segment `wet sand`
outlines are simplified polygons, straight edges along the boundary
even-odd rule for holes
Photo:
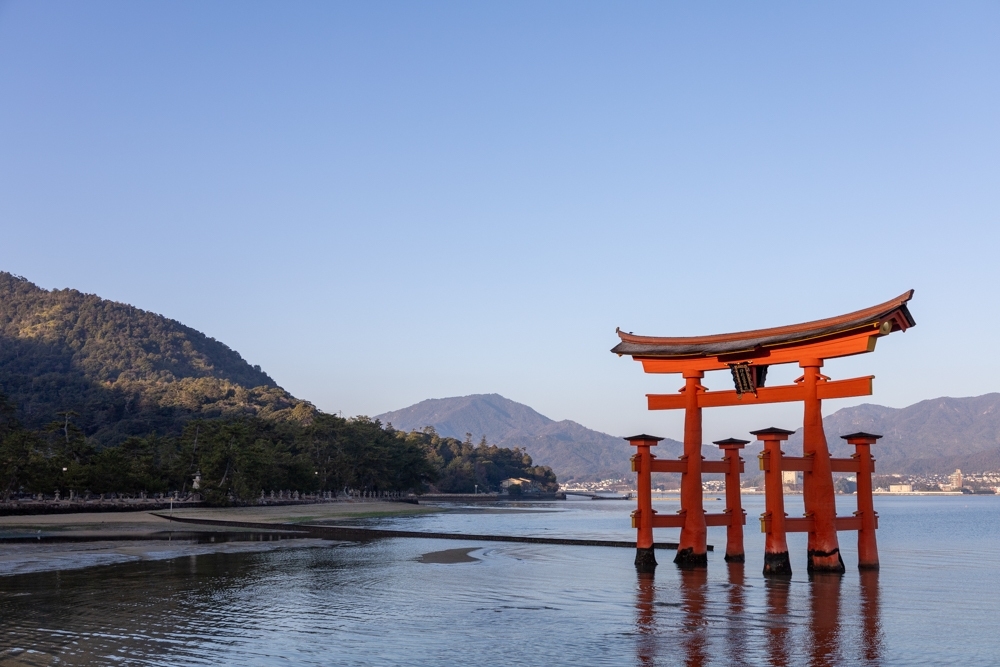
[[[174,516],[181,518],[190,518],[267,523],[321,523],[346,519],[417,514],[442,511],[442,507],[392,502],[340,502],[330,503],[265,507],[221,508],[196,508],[180,511],[175,511]],[[161,512],[157,513],[166,516],[168,512]]]
[[[0,577],[39,571],[71,569],[139,560],[156,560],[219,552],[256,551],[329,545],[329,540],[303,537],[276,529],[272,532],[266,530],[178,523],[165,518],[169,511],[133,512],[74,513],[0,517]],[[336,522],[348,519],[433,512],[441,509],[405,503],[377,502],[344,502],[319,504],[234,508],[193,508],[174,511],[174,517],[282,524]]]
[[[243,539],[236,541],[205,542],[187,537],[183,539],[155,539],[139,541],[115,540],[102,540],[66,543],[21,543],[0,545],[0,577],[56,570],[67,570],[145,560],[161,560],[214,553],[238,553],[271,551],[280,549],[330,546],[331,541],[312,538],[295,538],[270,541],[265,539]]]
[[[439,511],[443,508],[402,503],[384,502],[341,502],[333,503],[255,507],[213,508],[189,508],[175,510],[172,515],[179,518],[192,518],[263,523],[312,523],[348,519],[423,513]],[[163,517],[171,515],[169,509],[155,512],[109,512],[10,516],[0,517],[0,538],[36,533],[44,534],[71,531],[75,534],[99,536],[114,533],[154,532],[180,529],[177,524]],[[183,530],[198,530],[190,525],[183,526]],[[220,527],[209,527],[202,530],[219,531]]]

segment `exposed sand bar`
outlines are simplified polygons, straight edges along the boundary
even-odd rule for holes
[[[443,511],[443,507],[419,505],[409,503],[376,501],[374,502],[347,502],[293,505],[229,508],[196,508],[175,512],[173,516],[180,518],[196,518],[257,523],[289,524],[294,523],[319,523],[334,520],[429,513]],[[170,513],[160,510],[156,514],[167,515]]]
[[[299,533],[288,533],[287,528],[304,522],[318,523],[348,519],[433,512],[442,509],[405,503],[377,502],[344,502],[338,503],[232,508],[192,508],[174,512],[175,518],[182,518],[251,523],[255,525],[254,529],[175,522],[150,512],[90,513],[54,514],[0,517],[0,576],[55,570],[63,570],[144,560],[157,560],[222,552],[242,552],[330,545],[330,540]]]
[[[102,540],[66,543],[28,543],[0,544],[0,577],[49,571],[75,569],[140,561],[161,560],[218,553],[241,553],[269,551],[292,548],[324,547],[330,545],[330,541],[313,538],[299,538],[275,540],[241,539],[214,543],[191,539],[190,534],[184,539],[151,539],[139,541],[119,540]]]
[[[374,502],[346,502],[254,507],[208,508],[189,508],[173,511],[174,517],[275,524],[319,523],[324,521],[423,513],[441,511],[440,507],[422,506],[408,503]],[[189,524],[180,529],[178,524],[163,517],[172,515],[168,509],[154,512],[83,513],[9,516],[0,517],[0,537],[10,537],[40,532],[44,534],[64,534],[68,531],[78,534],[105,535],[116,533],[154,532],[178,530],[226,530],[218,526],[198,526]]]
[[[470,556],[470,552],[478,550],[479,546],[469,548],[458,548],[426,553],[417,558],[418,562],[432,564],[454,564],[472,562],[478,562],[480,559]]]

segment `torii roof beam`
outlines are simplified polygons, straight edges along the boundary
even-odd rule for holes
[[[642,363],[645,371],[651,373],[674,373],[726,369],[731,364],[745,362],[764,365],[798,362],[803,359],[827,359],[874,351],[876,339],[895,331],[903,331],[916,324],[905,305],[912,298],[913,289],[897,298],[870,308],[833,318],[789,326],[720,335],[670,338],[639,336],[617,330],[621,341],[612,351],[620,355],[629,355]]]

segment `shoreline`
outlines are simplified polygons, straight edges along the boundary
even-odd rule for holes
[[[320,521],[332,519],[350,519],[425,513],[441,511],[439,507],[416,505],[411,503],[379,501],[349,501],[323,504],[316,503],[239,507],[174,507],[171,515],[180,518],[199,518],[229,521],[249,521],[259,523],[285,524]],[[23,514],[0,516],[0,538],[26,532],[95,532],[153,532],[172,529],[175,524],[158,515],[171,516],[170,509],[140,510],[32,514]]]
[[[255,523],[258,527],[251,529],[216,525],[180,524],[169,519],[169,510],[160,511],[166,516],[158,516],[151,511],[137,511],[0,516],[0,577],[41,572],[67,570],[145,560],[158,560],[223,552],[256,552],[287,548],[316,547],[329,544],[330,540],[288,530],[289,524],[295,524],[438,512],[443,508],[379,501],[225,508],[174,508],[174,517]]]

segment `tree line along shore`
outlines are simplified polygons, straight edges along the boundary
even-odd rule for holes
[[[559,488],[554,473],[547,466],[535,466],[524,450],[503,448],[486,443],[440,436],[432,428],[404,433],[365,417],[345,418],[315,411],[308,420],[295,421],[243,416],[195,419],[185,422],[177,435],[130,436],[118,445],[102,445],[87,437],[75,423],[78,415],[66,411],[42,428],[28,429],[18,420],[14,406],[0,393],[0,495],[5,500],[22,497],[81,498],[113,494],[118,498],[188,497],[195,491],[209,505],[251,504],[275,491],[283,501],[285,494],[308,495],[314,499],[335,497],[351,489],[357,496],[374,498],[432,491],[451,493],[498,492],[503,480],[514,478],[529,480],[532,489],[550,494]]]

